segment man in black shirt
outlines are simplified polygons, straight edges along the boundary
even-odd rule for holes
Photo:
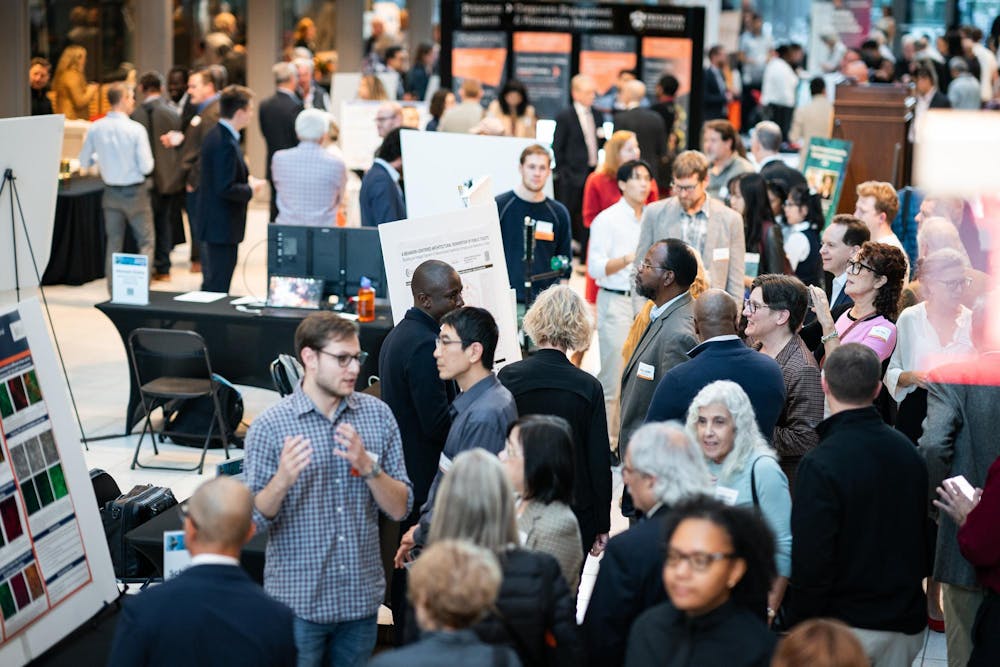
[[[37,57],[32,59],[29,71],[29,78],[31,97],[31,115],[44,115],[53,113],[52,105],[48,95],[48,87],[51,71],[51,65],[49,61],[43,58]]]

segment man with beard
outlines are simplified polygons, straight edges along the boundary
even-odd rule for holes
[[[551,158],[547,149],[535,143],[521,152],[519,170],[522,181],[511,190],[496,197],[510,286],[515,289],[518,303],[526,303],[547,287],[569,276],[568,259],[571,255],[572,233],[569,213],[564,205],[546,196],[543,189],[551,173]],[[554,271],[552,260],[556,257],[565,257],[567,261],[563,275],[532,281],[532,296],[525,293],[525,218],[534,220],[532,276]]]

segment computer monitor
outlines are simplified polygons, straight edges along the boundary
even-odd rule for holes
[[[309,239],[311,228],[302,226],[288,225],[272,225],[268,227],[268,277],[275,275],[283,276],[310,277],[309,264],[311,257],[311,245]]]
[[[268,276],[298,276],[322,279],[324,283],[324,296],[336,295],[343,300],[357,294],[362,275],[370,279],[377,298],[387,298],[388,292],[379,234],[377,228],[304,227],[300,226],[271,224],[268,229]]]

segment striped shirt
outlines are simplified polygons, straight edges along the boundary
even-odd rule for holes
[[[386,589],[379,548],[378,507],[365,481],[350,473],[351,464],[333,453],[338,447],[332,436],[340,422],[350,423],[358,432],[367,451],[377,456],[384,473],[411,486],[406,473],[399,429],[388,405],[365,394],[353,393],[341,401],[331,419],[321,413],[299,385],[292,394],[256,418],[248,431],[245,449],[245,476],[251,492],[259,493],[275,475],[285,436],[303,435],[311,441],[312,458],[286,495],[277,516],[269,520],[254,509],[256,525],[269,531],[263,587],[272,597],[290,607],[298,617],[314,623],[333,623],[365,618],[376,614]],[[406,513],[412,509],[413,495],[409,490]]]

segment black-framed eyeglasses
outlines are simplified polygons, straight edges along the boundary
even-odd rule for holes
[[[751,315],[756,313],[759,309],[771,309],[770,305],[764,304],[760,304],[753,301],[749,299],[744,299],[744,310],[749,312]]]
[[[717,553],[697,552],[685,553],[679,550],[672,548],[668,550],[666,558],[666,566],[670,568],[676,568],[683,562],[687,562],[694,571],[699,572],[704,572],[713,564],[719,560],[735,558],[737,556],[732,553]]]
[[[858,260],[849,260],[847,267],[847,273],[851,275],[860,275],[862,268],[874,274],[878,274],[878,271],[874,268]]]
[[[972,282],[971,278],[965,277],[964,278],[952,280],[938,280],[937,282],[952,291],[964,290],[972,286]]]
[[[369,356],[367,352],[362,351],[354,355],[348,354],[334,354],[321,349],[317,349],[317,352],[328,356],[336,360],[340,368],[344,368],[348,367],[351,361],[356,361],[360,367],[364,365]]]
[[[435,340],[435,347],[445,347],[449,345],[458,344],[466,345],[469,342],[462,339],[452,339],[448,337],[439,335]]]
[[[692,185],[680,185],[675,180],[672,184],[672,189],[676,191],[683,192],[694,192],[698,188],[701,183],[697,183]]]

